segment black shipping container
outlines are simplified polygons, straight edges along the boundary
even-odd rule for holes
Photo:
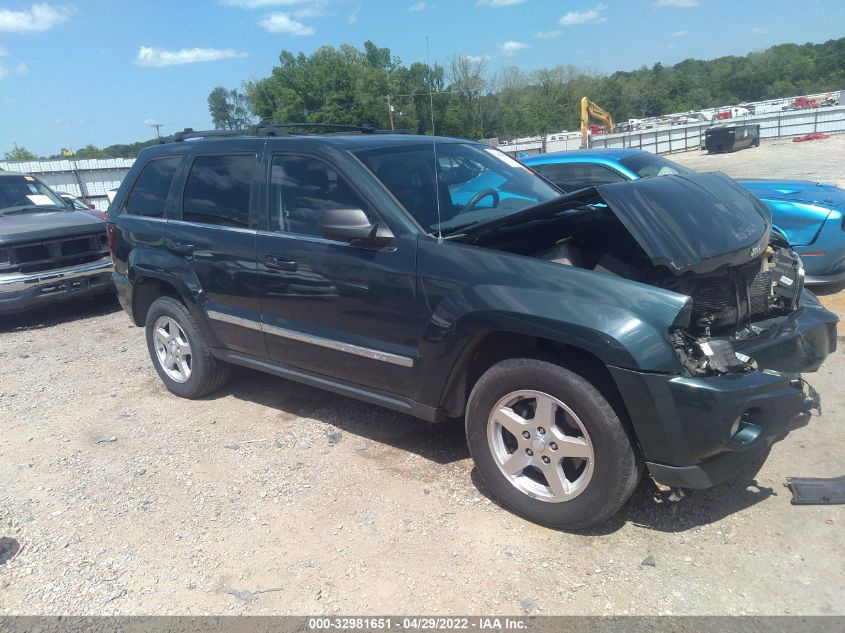
[[[759,145],[759,124],[730,124],[726,125],[718,125],[705,130],[705,147],[708,153],[719,153],[736,151],[748,147]]]

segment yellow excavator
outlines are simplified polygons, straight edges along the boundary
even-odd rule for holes
[[[586,96],[581,98],[581,149],[588,149],[589,121],[590,116],[602,123],[606,130],[607,135],[614,131],[614,122],[611,115],[595,103],[590,101]]]

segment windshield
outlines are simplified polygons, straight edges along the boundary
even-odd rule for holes
[[[435,144],[419,144],[362,151],[355,153],[428,233],[455,233],[466,227],[504,217],[521,209],[559,197],[560,193],[527,168],[498,150],[474,144],[439,142]]]
[[[32,176],[23,175],[17,176],[3,175],[0,179],[0,212],[21,208],[29,208],[45,206],[65,208],[65,205],[58,196],[45,185]]]
[[[89,207],[77,198],[73,197],[69,195],[61,195],[61,198],[67,202],[73,209],[80,210],[89,210]]]
[[[636,155],[627,157],[620,160],[623,165],[637,174],[642,178],[671,175],[686,174],[694,173],[694,171],[681,165],[660,156],[644,152]]]

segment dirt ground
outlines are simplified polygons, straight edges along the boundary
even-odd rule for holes
[[[142,333],[115,304],[90,299],[0,321],[0,537],[24,545],[15,559],[0,565],[0,614],[527,614],[843,614],[842,581],[845,576],[845,506],[792,507],[785,477],[842,475],[845,440],[845,343],[810,380],[823,397],[823,414],[776,446],[757,478],[694,493],[676,503],[653,498],[644,484],[616,518],[586,535],[557,532],[525,522],[491,503],[477,481],[460,426],[434,426],[388,411],[247,370],[237,370],[223,391],[203,401],[182,401],[164,390],[149,361]],[[809,178],[843,183],[844,137],[810,143],[777,142],[728,156],[676,155],[675,160],[740,176]],[[826,305],[845,318],[845,291],[832,287],[821,292]]]

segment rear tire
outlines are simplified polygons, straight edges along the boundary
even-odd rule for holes
[[[147,314],[145,325],[148,350],[156,371],[168,390],[178,396],[190,399],[200,398],[221,388],[228,378],[229,364],[214,358],[195,321],[184,304],[172,297],[166,296],[155,299]]]
[[[466,427],[469,448],[480,476],[495,498],[511,511],[533,522],[559,529],[582,529],[604,521],[620,509],[635,490],[643,469],[628,435],[615,410],[594,384],[575,372],[555,364],[535,359],[519,358],[499,362],[484,373],[473,389],[467,406]]]

